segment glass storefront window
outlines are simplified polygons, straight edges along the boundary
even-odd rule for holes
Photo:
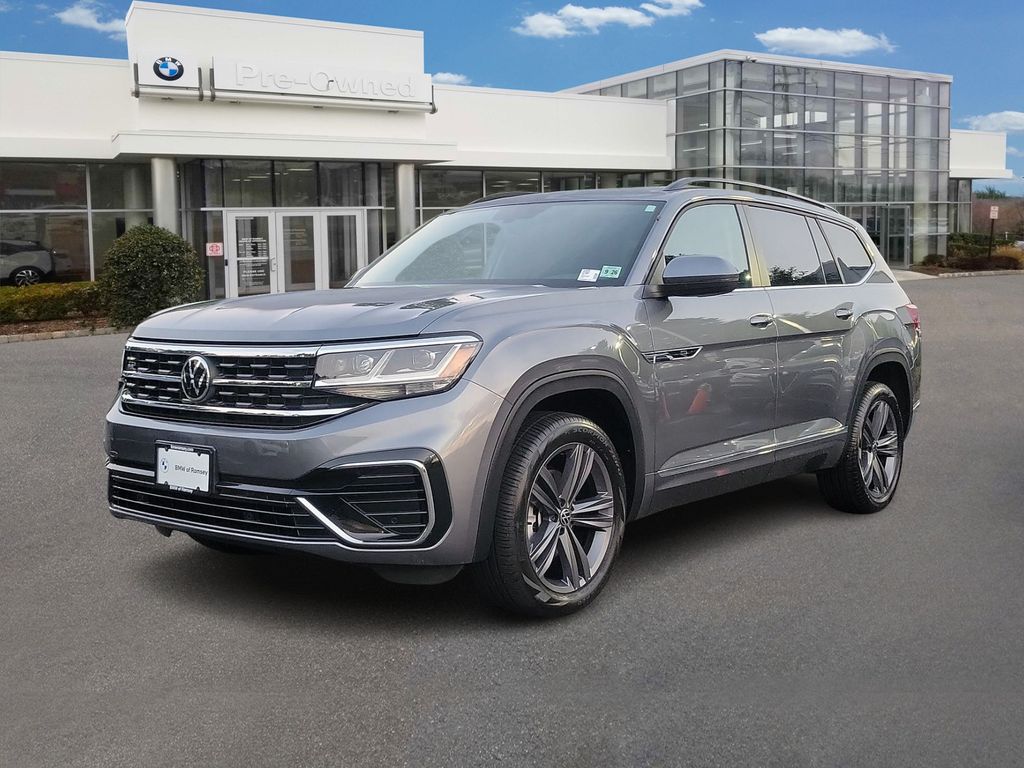
[[[837,97],[856,98],[861,98],[862,92],[861,84],[862,76],[858,74],[840,72],[835,74],[835,94]]]
[[[87,213],[6,213],[0,216],[0,237],[8,246],[17,245],[23,252],[42,251],[49,252],[49,257],[43,260],[52,264],[51,271],[55,279],[61,281],[90,279],[89,251]]]
[[[834,73],[830,71],[815,69],[807,69],[805,76],[805,88],[807,93],[816,95],[829,96],[833,95],[834,91]]]
[[[887,167],[886,159],[886,140],[880,137],[863,137],[861,141],[863,167],[874,169],[882,169]]]
[[[771,185],[777,188],[782,189],[795,194],[802,194],[804,185],[803,178],[804,173],[802,169],[795,169],[776,167],[772,171],[771,177],[772,179]]]
[[[774,75],[772,65],[758,63],[746,61],[742,63],[742,88],[747,89],[770,91],[774,83]]]
[[[314,207],[317,203],[317,191],[316,164],[312,162],[275,161],[273,167],[275,194],[275,202],[278,207]]]
[[[364,205],[364,194],[363,163],[355,162],[321,162],[319,166],[321,205],[325,207],[348,207]]]
[[[92,218],[93,249],[95,273],[99,275],[104,265],[107,253],[116,238],[135,226],[152,223],[152,215],[148,212],[141,211],[137,212],[93,213]]]
[[[603,96],[622,96],[622,89],[621,84],[601,88],[600,93]]]
[[[808,131],[831,131],[833,127],[833,117],[832,115],[833,103],[832,99],[820,98],[813,98],[809,97],[806,99],[805,118],[805,126]]]
[[[852,169],[859,167],[860,164],[857,157],[857,140],[855,136],[841,135],[835,136],[835,166],[839,168]]]
[[[914,81],[915,88],[914,101],[916,104],[929,105],[938,105],[938,82],[923,80]]]
[[[802,67],[776,65],[774,68],[774,90],[778,92],[791,93],[804,93],[804,71]]]
[[[740,136],[740,164],[764,166],[771,164],[770,149],[771,133],[766,131],[741,131]]]
[[[888,104],[889,115],[888,130],[891,135],[898,136],[909,136],[911,133],[910,127],[911,119],[911,108],[905,104]]]
[[[648,95],[647,88],[647,79],[628,82],[623,85],[623,96],[631,98],[642,98],[646,99]]]
[[[909,80],[897,78],[890,78],[890,95],[889,97],[891,101],[904,104],[908,103],[912,100],[913,90],[913,82]]]
[[[912,173],[907,171],[898,171],[890,174],[890,199],[893,201],[911,201],[913,197],[914,186]]]
[[[151,194],[150,167],[145,164],[99,164],[90,166],[89,173],[91,188],[91,207],[95,209],[148,209],[152,207]]]
[[[886,133],[885,126],[885,120],[886,112],[882,103],[869,101],[862,104],[863,114],[863,133],[875,136],[881,136]]]
[[[916,106],[914,109],[914,135],[919,137],[934,138],[939,136],[939,111],[937,108],[925,106]]]
[[[834,138],[831,134],[821,134],[807,133],[805,137],[805,165],[811,167],[832,167],[835,163]]]
[[[911,140],[907,139],[894,139],[891,141],[890,164],[891,169],[907,169],[911,167],[910,163],[911,159]]]
[[[815,169],[809,169],[805,171],[805,195],[824,202],[831,202],[834,196],[834,172],[831,170]]]
[[[802,125],[804,106],[804,100],[803,96],[776,95],[774,99],[774,110],[773,127],[779,128],[800,129]]]
[[[771,126],[772,104],[772,95],[743,92],[741,98],[741,127],[748,128],[767,129]]]
[[[677,132],[706,129],[709,127],[709,95],[706,93],[687,97],[677,99],[676,104],[677,109],[676,128]]]
[[[676,137],[676,169],[693,169],[707,166],[709,162],[708,132],[696,132],[698,133],[683,134]]]
[[[889,87],[888,78],[884,76],[874,76],[864,75],[862,82],[862,90],[863,98],[868,99],[876,99],[882,101],[888,100],[889,96]]]
[[[726,60],[725,65],[725,88],[739,88],[741,81],[741,62],[734,60]]]
[[[939,167],[939,161],[938,140],[915,139],[914,142],[914,168],[917,170],[937,170]]]
[[[670,72],[657,75],[649,78],[648,93],[648,98],[661,100],[671,98],[676,95],[676,72]]]
[[[564,172],[543,172],[543,191],[565,191],[595,188],[595,175],[591,172],[568,171]]]
[[[862,198],[860,172],[851,170],[841,170],[836,172],[836,188],[835,201],[840,202],[859,202]]]
[[[837,100],[835,103],[835,128],[837,133],[846,133],[850,134],[859,133],[860,102],[844,100]]]
[[[224,207],[223,162],[219,160],[202,160],[202,166],[203,184],[205,199],[200,207]]]
[[[427,208],[453,208],[467,204],[483,196],[483,175],[481,171],[462,170],[420,169],[421,206]]]
[[[540,192],[540,171],[509,171],[501,170],[493,171],[487,170],[485,174],[485,195],[507,192]]]
[[[883,171],[865,171],[863,175],[863,188],[865,201],[882,201],[886,200],[887,194],[887,174]]]
[[[656,172],[650,172],[646,174],[645,183],[646,186],[658,187],[666,185],[672,181],[672,173],[667,171],[660,171]]]
[[[679,71],[679,80],[678,82],[680,95],[686,95],[703,92],[708,90],[709,78],[709,70],[706,64]]]
[[[943,107],[950,107],[950,84],[947,82],[941,82],[938,84],[939,92],[939,105]]]
[[[258,160],[224,160],[223,165],[225,198],[224,203],[225,207],[273,207],[271,168],[271,162]]]
[[[777,167],[797,167],[802,165],[803,159],[803,134],[784,131],[776,131],[773,135],[773,165]]]
[[[725,67],[723,61],[716,61],[709,64],[709,88],[712,90],[724,88],[725,83]]]
[[[86,180],[86,168],[84,163],[57,163],[1,162],[0,167],[0,209],[11,210],[26,210],[47,208],[74,209],[87,207]]]

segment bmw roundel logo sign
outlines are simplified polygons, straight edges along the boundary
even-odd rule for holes
[[[178,60],[170,56],[157,59],[153,65],[153,70],[157,77],[166,81],[175,81],[182,77],[184,73],[184,65]]]

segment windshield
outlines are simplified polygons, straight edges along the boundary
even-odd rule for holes
[[[394,247],[349,284],[353,286],[408,284],[493,283],[565,286],[623,285],[636,256],[663,204],[656,201],[551,201],[463,209],[437,217]]]

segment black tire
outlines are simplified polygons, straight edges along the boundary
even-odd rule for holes
[[[841,511],[857,514],[871,514],[884,509],[892,500],[895,495],[902,470],[905,428],[899,402],[890,388],[882,383],[869,382],[858,402],[843,455],[838,464],[817,474],[819,488],[828,504]],[[873,435],[873,430],[879,427],[866,424],[870,414],[876,422],[878,413],[887,407],[892,416],[889,429],[881,428],[882,435]],[[866,480],[863,465],[868,465]],[[890,457],[890,441],[894,452]]]
[[[45,274],[36,267],[28,266],[17,268],[11,272],[9,279],[10,283],[15,286],[22,287],[39,284],[43,281]]]
[[[188,536],[204,547],[224,554],[243,555],[261,554],[261,550],[237,544],[216,538],[193,533],[187,533]]]
[[[619,458],[610,439],[594,422],[574,414],[546,413],[529,420],[518,435],[502,475],[491,546],[487,559],[473,568],[476,583],[486,597],[501,608],[532,616],[557,616],[571,613],[589,604],[604,587],[621,544],[625,521],[625,478]],[[584,466],[588,474],[580,480],[578,491],[563,494],[573,474],[582,476]],[[538,503],[538,495],[557,503],[558,509]],[[532,542],[535,559],[548,565],[535,567],[530,550]],[[553,494],[545,495],[545,488],[559,489],[557,500]],[[582,469],[574,474],[570,462]],[[550,550],[540,542],[549,541]]]

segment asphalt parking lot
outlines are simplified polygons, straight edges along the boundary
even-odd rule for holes
[[[1024,276],[918,281],[906,287],[924,315],[925,399],[909,441],[903,479],[893,506],[873,517],[846,516],[823,505],[812,477],[795,478],[663,514],[631,526],[614,578],[596,605],[566,620],[544,623],[508,619],[482,605],[464,580],[431,588],[391,586],[365,571],[327,561],[273,556],[234,557],[207,551],[180,534],[166,540],[142,524],[115,521],[106,511],[101,439],[103,415],[113,396],[123,336],[2,344],[0,354],[0,764],[14,766],[608,765],[947,766],[1024,765]]]

